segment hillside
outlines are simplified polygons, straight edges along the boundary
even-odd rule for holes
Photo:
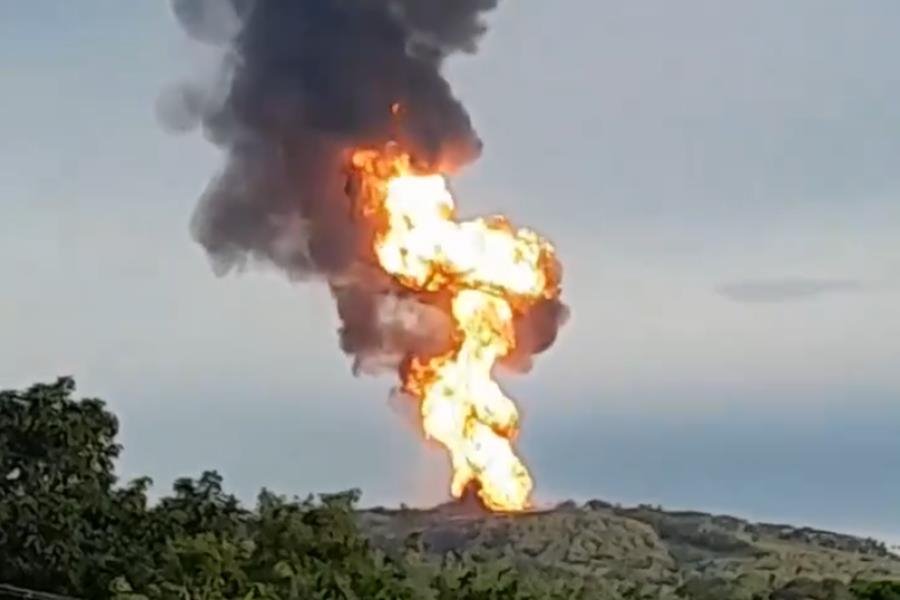
[[[848,598],[847,587],[854,580],[900,580],[900,560],[878,542],[825,531],[774,524],[752,523],[738,518],[694,512],[669,512],[653,507],[621,508],[597,500],[580,507],[570,502],[551,510],[509,515],[487,513],[470,504],[452,503],[429,510],[367,510],[361,516],[362,528],[377,545],[391,552],[413,547],[432,559],[461,554],[478,561],[506,560],[523,568],[562,578],[578,576],[602,597],[665,598],[686,597],[711,599],[768,597],[779,598]]]

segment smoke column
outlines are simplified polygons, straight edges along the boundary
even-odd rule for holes
[[[294,279],[319,279],[330,285],[342,323],[340,334],[341,348],[353,357],[355,372],[398,368],[412,356],[431,356],[446,349],[450,335],[449,305],[441,298],[415,294],[402,288],[372,260],[371,225],[354,216],[352,185],[346,165],[352,149],[396,143],[422,163],[447,173],[477,158],[482,146],[467,113],[440,72],[443,63],[452,53],[473,52],[485,28],[483,17],[498,4],[493,0],[173,0],[172,11],[188,35],[202,43],[221,47],[224,56],[216,86],[185,82],[166,91],[159,100],[160,117],[168,127],[183,131],[199,125],[208,139],[226,151],[225,165],[202,194],[191,223],[192,235],[206,250],[218,275],[257,261],[273,263]],[[516,318],[517,348],[505,363],[526,370],[532,355],[550,346],[567,311],[558,300],[546,300]]]

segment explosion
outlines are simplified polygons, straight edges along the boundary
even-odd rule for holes
[[[473,482],[486,507],[497,510],[520,510],[527,507],[533,483],[528,471],[511,446],[518,431],[519,417],[515,404],[492,378],[493,366],[516,347],[514,313],[526,311],[536,300],[556,298],[559,294],[559,270],[552,246],[529,229],[514,229],[503,216],[456,223],[454,201],[441,174],[415,173],[408,154],[382,154],[376,151],[356,151],[351,162],[361,175],[362,214],[380,224],[374,235],[374,250],[380,266],[413,292],[449,292],[454,327],[451,350],[429,358],[414,357],[401,373],[402,389],[419,400],[424,432],[449,450],[453,472],[451,492],[457,498]]]
[[[560,300],[561,269],[551,244],[529,229],[518,229],[501,216],[458,222],[447,176],[477,158],[483,148],[466,111],[441,73],[446,57],[458,52],[473,53],[486,27],[482,18],[499,0],[173,0],[173,13],[194,41],[219,48],[222,63],[209,82],[185,81],[163,92],[157,106],[164,123],[177,132],[201,125],[207,138],[224,150],[225,166],[203,192],[191,223],[193,236],[205,249],[218,275],[257,261],[275,265],[293,279],[326,281],[336,301],[341,349],[353,358],[353,373],[395,372],[400,391],[418,404],[424,434],[448,449],[453,474],[450,491],[457,498],[473,487],[484,505],[495,510],[527,509],[534,482],[514,448],[520,422],[517,408],[492,377],[498,364],[520,372],[529,370],[534,356],[551,346],[568,312]]]

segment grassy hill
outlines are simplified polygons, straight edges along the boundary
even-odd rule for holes
[[[900,559],[879,542],[825,531],[776,524],[752,523],[738,518],[694,512],[668,512],[654,507],[620,508],[597,500],[580,507],[570,502],[551,510],[509,515],[487,513],[468,503],[452,503],[429,510],[399,510],[377,509],[361,512],[362,528],[375,544],[389,551],[416,551],[433,560],[457,555],[475,561],[506,561],[520,568],[535,571],[552,578],[583,578],[598,597],[734,599],[773,598],[851,598],[849,588],[853,581],[881,580],[900,581]]]

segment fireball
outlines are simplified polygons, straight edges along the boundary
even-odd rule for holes
[[[492,377],[496,364],[516,348],[515,319],[537,302],[559,297],[559,269],[553,246],[530,229],[516,229],[502,215],[460,222],[455,217],[455,203],[444,175],[416,166],[410,155],[391,148],[384,150],[357,150],[350,161],[361,181],[361,212],[376,224],[372,250],[380,268],[413,293],[449,293],[454,330],[452,350],[435,357],[413,357],[401,374],[402,389],[418,400],[424,434],[447,448],[452,468],[451,495],[459,497],[472,485],[486,507],[502,512],[528,509],[534,481],[524,463],[517,455],[514,443],[520,426],[517,406]]]

